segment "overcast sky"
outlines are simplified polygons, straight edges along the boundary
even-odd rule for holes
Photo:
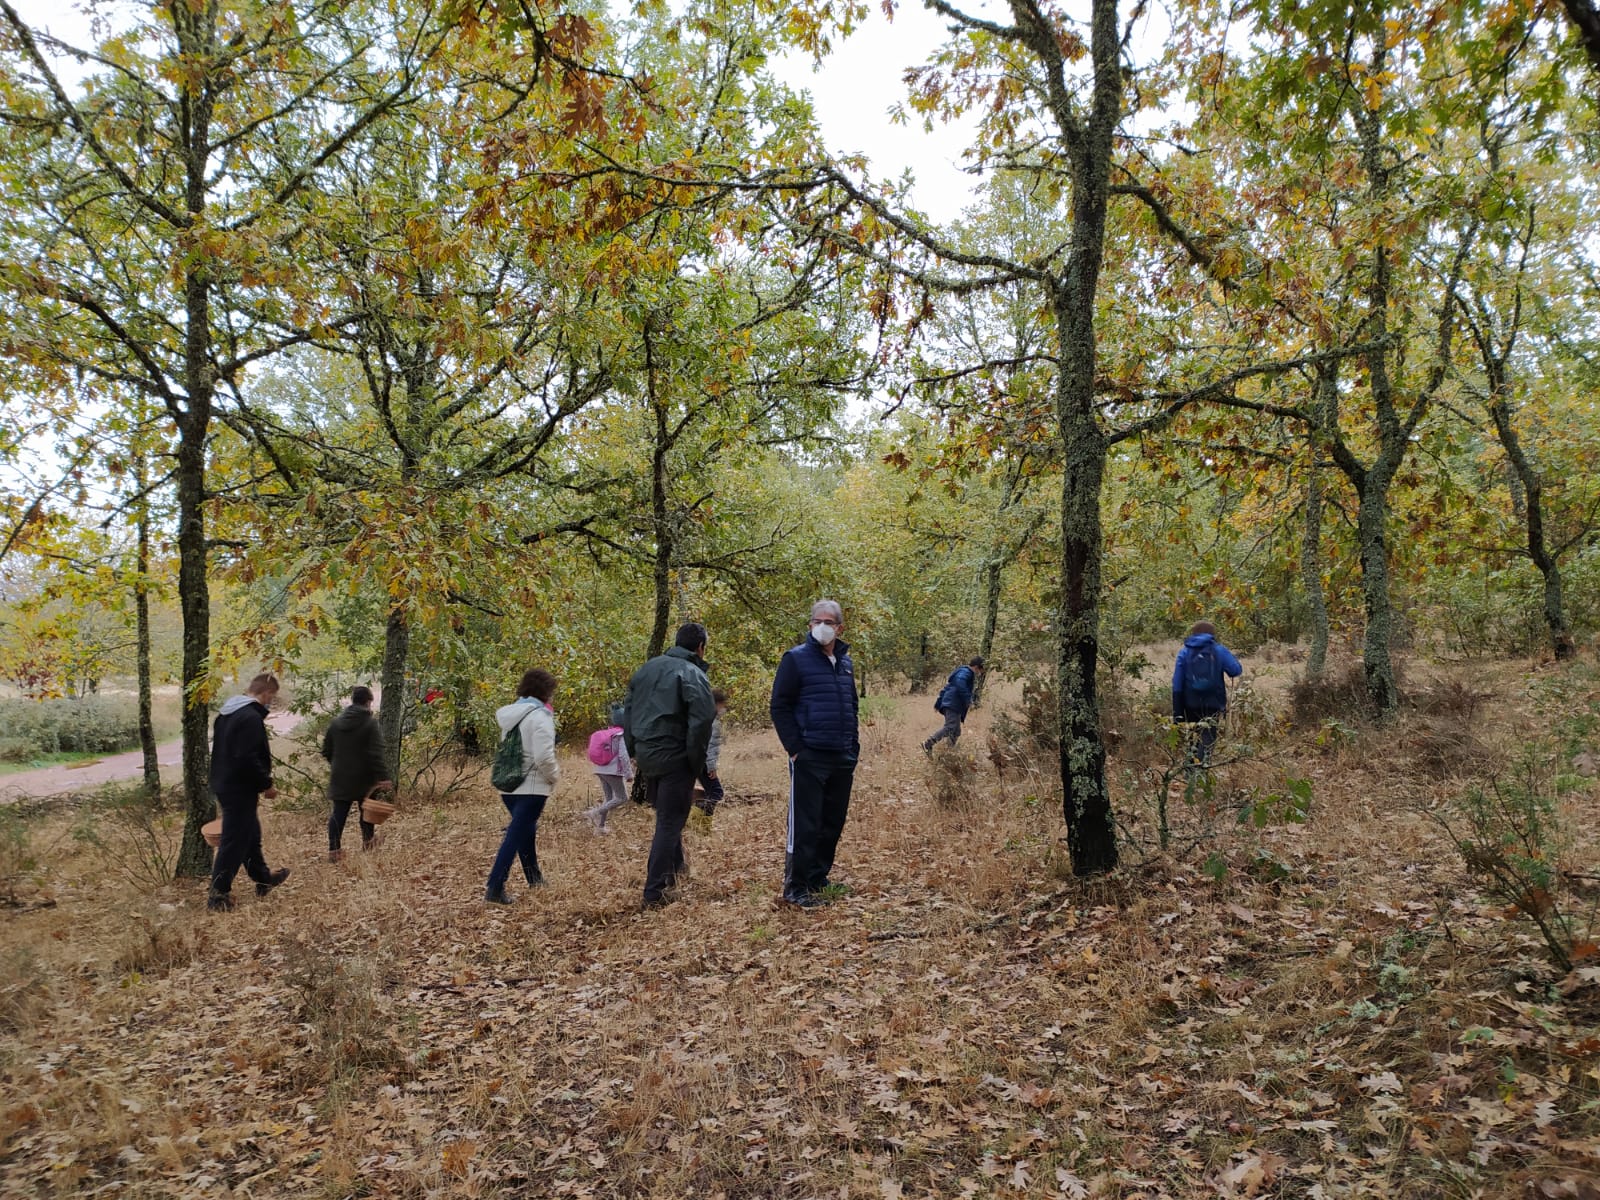
[[[891,124],[889,110],[905,98],[904,70],[925,62],[947,35],[944,23],[915,0],[902,4],[891,25],[875,4],[863,25],[848,38],[836,43],[834,51],[816,70],[809,56],[791,53],[773,61],[774,74],[791,87],[809,92],[826,141],[836,153],[865,153],[875,179],[895,178],[909,168],[917,182],[912,195],[915,206],[940,223],[952,220],[972,199],[976,178],[960,171],[961,151],[971,143],[973,124],[937,125],[927,132],[916,115],[906,124]]]

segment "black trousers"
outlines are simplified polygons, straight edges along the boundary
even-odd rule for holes
[[[705,813],[711,814],[724,797],[724,788],[719,778],[714,778],[705,772],[698,776],[698,782],[704,792],[704,796],[700,806]]]
[[[336,851],[341,848],[342,836],[351,807],[359,805],[360,801],[344,800],[332,800],[332,810],[328,824],[329,851]],[[364,820],[359,821],[364,844],[375,836],[376,826]]]
[[[817,892],[828,885],[838,843],[847,818],[856,760],[850,756],[804,750],[790,763],[791,779],[784,894],[791,897]]]
[[[678,772],[646,778],[646,799],[655,811],[656,823],[648,860],[644,896],[646,903],[661,900],[665,891],[675,885],[687,865],[682,843],[682,834],[692,807],[695,772],[686,768]]]
[[[217,894],[229,894],[235,876],[242,867],[249,878],[257,883],[270,882],[270,872],[262,853],[260,824],[258,812],[258,796],[252,793],[246,795],[218,796],[222,825],[220,844],[214,859],[211,880],[211,891]]]

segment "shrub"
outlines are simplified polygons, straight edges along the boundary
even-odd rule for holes
[[[296,1018],[309,1028],[317,1052],[310,1061],[325,1070],[329,1081],[345,1080],[366,1070],[396,1065],[402,1057],[390,1031],[390,1024],[377,1002],[381,975],[375,963],[361,958],[337,955],[297,941],[289,945],[287,981],[296,998]]]
[[[941,808],[956,810],[969,808],[979,802],[980,782],[977,764],[974,759],[957,748],[940,746],[933,753],[929,765],[934,802]]]
[[[0,759],[23,762],[46,755],[66,753],[113,753],[137,746],[139,737],[137,706],[131,699],[91,696],[80,699],[30,700],[0,700],[0,727],[8,732],[0,747]]]
[[[0,805],[0,895],[8,905],[19,905],[17,890],[23,880],[36,866],[31,844],[31,832],[24,814],[15,804]]]
[[[148,795],[139,784],[104,788],[83,810],[73,832],[74,839],[94,849],[110,866],[140,888],[151,890],[165,886],[173,879],[178,846],[172,816],[163,794]]]
[[[1292,722],[1297,728],[1307,729],[1321,726],[1329,719],[1345,722],[1370,714],[1371,708],[1368,698],[1363,664],[1358,662],[1347,665],[1342,671],[1329,670],[1318,678],[1302,678],[1295,681],[1290,687],[1290,713]],[[1401,667],[1395,663],[1396,686],[1401,684]]]
[[[1564,973],[1595,953],[1593,910],[1581,922],[1568,911],[1563,860],[1572,841],[1557,806],[1572,782],[1558,774],[1558,757],[1544,747],[1529,746],[1506,774],[1467,790],[1457,803],[1458,821],[1435,815],[1451,836],[1469,869],[1484,882],[1488,894],[1537,928],[1551,962]]]
[[[48,990],[42,966],[32,950],[24,946],[14,946],[0,953],[0,1029],[13,1033],[21,1032],[27,1028],[48,997]]]

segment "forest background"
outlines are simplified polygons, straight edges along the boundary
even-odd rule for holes
[[[907,74],[896,121],[966,123],[975,200],[956,221],[932,223],[907,201],[909,184],[828,152],[806,101],[767,68],[780,50],[824,56],[865,14],[860,6],[648,5],[620,12],[520,5],[90,7],[97,44],[68,48],[5,7],[4,352],[9,368],[0,672],[28,697],[80,695],[119,671],[180,682],[187,826],[181,870],[203,871],[207,708],[236,671],[274,664],[320,699],[328,673],[379,678],[398,773],[432,762],[449,739],[477,746],[519,665],[536,660],[559,673],[568,729],[588,728],[675,621],[694,615],[715,631],[718,681],[752,698],[815,594],[842,596],[866,684],[929,678],[975,650],[1058,696],[1063,813],[1077,868],[1090,874],[1116,861],[1096,679],[1134,644],[1210,613],[1240,647],[1306,638],[1314,678],[1333,638],[1360,639],[1367,707],[1382,718],[1401,703],[1390,655],[1398,644],[1469,654],[1549,646],[1562,657],[1595,620],[1593,53],[1582,4],[1120,7],[1102,0],[1081,12],[1024,5],[973,14],[935,3],[950,40]]]
[[[826,138],[784,63],[827,58],[869,14],[849,1],[597,5],[339,0],[87,5],[87,35],[70,47],[0,0],[0,678],[0,760],[143,746],[142,788],[0,807],[0,1179],[31,1194],[205,1193],[694,1195],[1600,1195],[1596,848],[1597,384],[1596,150],[1600,15],[1587,0],[1447,4],[930,2],[947,38],[905,73],[895,120],[962,132],[971,191],[961,212]],[[665,920],[634,913],[644,822],[594,838],[561,793],[542,832],[553,882],[508,914],[481,914],[473,854],[499,837],[482,776],[494,711],[528,664],[554,670],[569,766],[634,667],[691,617],[710,627],[714,681],[734,693],[730,799]],[[239,676],[280,670],[311,734],[352,682],[377,682],[402,805],[382,853],[322,861],[322,771],[303,738],[277,741],[283,794],[267,813],[270,853],[297,864],[293,884],[219,922],[198,911],[210,714]],[[773,666],[820,595],[840,600],[864,692],[864,748],[835,905],[802,915],[774,906],[783,765],[762,718]],[[1167,710],[1167,652],[1201,615],[1248,659],[1216,771],[1192,777]],[[990,692],[957,749],[916,755],[944,672],[977,652],[992,663]],[[178,732],[182,780],[163,789],[153,748]]]

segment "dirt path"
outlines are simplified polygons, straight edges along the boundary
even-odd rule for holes
[[[47,767],[0,777],[0,804],[25,799],[40,799],[89,790],[108,783],[140,778],[143,770],[143,752],[135,750],[80,763]],[[177,778],[181,767],[182,741],[175,739],[157,745],[157,759],[164,781],[171,782]],[[268,722],[275,735],[281,736],[294,728],[302,718],[298,713],[280,712],[269,715]]]

